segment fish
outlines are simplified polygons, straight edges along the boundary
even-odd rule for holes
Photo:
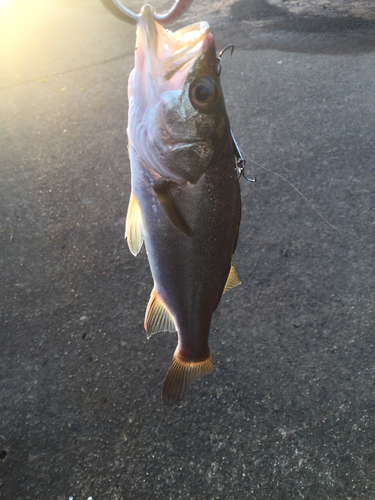
[[[145,244],[154,284],[146,311],[144,325],[148,338],[160,331],[177,332],[178,343],[162,388],[162,400],[165,405],[171,406],[181,401],[188,391],[191,383],[214,370],[208,341],[212,317],[220,302],[222,294],[241,283],[232,261],[237,242],[241,216],[241,199],[230,125],[220,81],[221,59],[217,57],[214,38],[207,22],[199,22],[173,32],[165,28],[155,20],[152,7],[144,5],[137,21],[137,36],[134,67],[129,78],[128,144],[131,169],[131,192],[126,221],[125,235],[130,250],[135,257]]]

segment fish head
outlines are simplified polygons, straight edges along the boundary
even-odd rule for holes
[[[164,28],[155,21],[153,9],[146,4],[142,9],[137,28],[137,42],[135,58],[135,66],[130,76],[128,89],[129,101],[129,110],[128,133],[130,145],[145,164],[163,177],[179,183],[189,182],[195,183],[208,168],[214,159],[219,144],[223,147],[223,137],[227,148],[230,150],[229,122],[226,111],[219,76],[219,62],[217,57],[214,39],[207,22],[197,23],[173,32]]]

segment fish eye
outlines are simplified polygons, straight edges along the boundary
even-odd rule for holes
[[[216,102],[217,94],[217,89],[214,80],[208,77],[199,78],[193,82],[190,88],[190,100],[194,108],[198,110],[207,110]]]

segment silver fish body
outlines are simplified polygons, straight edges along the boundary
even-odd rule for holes
[[[190,383],[213,369],[208,342],[211,320],[224,291],[240,283],[232,263],[240,222],[241,201],[228,118],[221,87],[214,40],[206,23],[181,30],[183,42],[177,42],[177,58],[173,39],[168,53],[164,36],[172,37],[171,32],[167,32],[154,21],[151,9],[146,6],[141,10],[141,19],[138,23],[138,37],[135,69],[129,80],[129,93],[130,101],[128,130],[132,177],[132,191],[126,226],[126,235],[131,252],[137,254],[144,240],[155,286],[146,312],[145,327],[149,335],[161,330],[178,331],[178,345],[163,386],[162,397],[165,405],[173,405],[183,398],[188,390]],[[190,46],[186,51],[186,38]],[[143,86],[142,92],[137,86]]]

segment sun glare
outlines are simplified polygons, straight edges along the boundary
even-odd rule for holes
[[[31,1],[23,0],[0,0],[0,48],[1,54],[0,77],[4,85],[13,78],[19,79],[26,78],[27,71],[42,65],[43,61],[50,57],[53,35],[51,26],[58,13],[56,0],[35,0]]]

